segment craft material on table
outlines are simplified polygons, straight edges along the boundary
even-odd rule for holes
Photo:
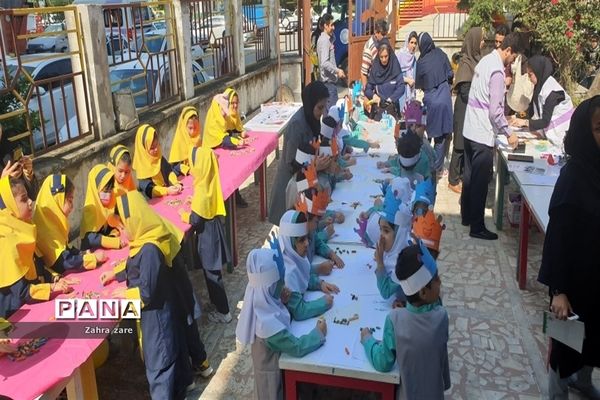
[[[36,353],[38,353],[40,348],[45,345],[48,339],[44,337],[41,338],[33,339],[19,345],[18,346],[16,351],[8,355],[9,360],[14,361],[21,361],[31,356]]]

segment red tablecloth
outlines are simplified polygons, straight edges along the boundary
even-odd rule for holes
[[[22,361],[11,361],[6,357],[0,358],[0,394],[10,397],[16,400],[35,398],[70,376],[79,366],[85,362],[101,342],[101,338],[82,335],[81,323],[71,324],[54,320],[54,301],[25,305],[10,317],[10,321],[16,324],[17,328],[10,337],[19,338],[18,322],[27,322],[29,330],[37,324],[51,326],[56,330],[56,336],[63,335],[68,339],[52,338],[35,354]],[[218,149],[214,151],[218,156],[223,196],[227,198],[249,177],[257,170],[271,152],[277,147],[278,139],[276,134],[249,132],[252,143],[240,150],[232,150]],[[99,278],[102,272],[111,269],[114,263],[127,257],[128,248],[119,250],[107,251],[108,261],[98,269],[70,275],[81,280],[74,288],[78,293],[93,291],[99,293],[101,298],[110,298],[113,290],[125,284],[114,282],[103,288]],[[188,176],[183,179],[184,191],[180,196],[157,199],[150,202],[157,212],[174,223],[182,230],[189,230],[189,225],[182,222],[177,211],[182,208],[189,210],[189,206],[185,203],[185,199],[193,193],[192,178]],[[180,204],[173,204],[172,200],[180,200]]]

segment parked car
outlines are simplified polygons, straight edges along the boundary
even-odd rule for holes
[[[137,37],[135,45],[133,47],[133,51],[139,49],[140,52],[149,53],[166,53],[168,46],[166,30],[151,30],[143,34],[143,39],[141,35]],[[204,54],[204,51],[200,45],[191,45],[191,55],[194,60],[201,59]]]
[[[61,23],[54,23],[48,25],[43,32],[44,34],[55,33],[48,36],[41,36],[30,39],[27,44],[27,53],[52,52],[63,52],[67,50],[68,44],[67,34],[65,32],[65,26]]]
[[[299,28],[298,20],[298,16],[288,10],[284,9],[280,9],[279,14],[279,32],[282,33],[297,32]]]
[[[110,69],[111,91],[116,92],[122,90],[131,90],[133,95],[136,108],[142,108],[156,103],[160,101],[166,93],[170,92],[171,86],[171,76],[169,63],[162,62],[160,58],[152,65],[149,62],[149,56],[143,56],[141,59],[115,66]],[[200,84],[215,78],[206,73],[204,69],[196,62],[192,62],[192,67],[194,84]],[[146,71],[144,75],[144,65],[146,65]]]
[[[224,14],[215,14],[208,18],[204,18],[196,22],[194,26],[192,26],[192,37],[194,43],[200,43],[202,48],[205,50],[209,47],[214,47],[216,39],[221,38],[227,34]],[[243,32],[243,39],[245,44],[251,43],[255,38],[254,32]],[[244,15],[244,26],[250,26],[253,31],[255,30],[255,25],[251,23],[250,24]]]
[[[36,81],[54,79],[50,82],[38,85],[38,90],[34,90],[28,105],[30,113],[38,112],[43,122],[47,147],[57,144],[56,135],[65,125],[67,120],[76,117],[75,96],[71,77],[61,79],[61,77],[72,73],[71,60],[69,56],[60,56],[50,53],[44,53],[28,56],[21,56],[22,69]],[[40,150],[44,147],[43,142],[42,129],[36,128],[32,134],[32,139],[34,150]],[[16,76],[19,63],[16,58],[7,58],[6,62],[10,77]],[[69,139],[65,132],[63,136],[59,135],[59,144]],[[55,58],[39,61],[32,58],[53,57]],[[79,136],[79,131],[71,131],[71,137]],[[5,85],[2,81],[0,87]],[[64,83],[61,88],[60,82]]]

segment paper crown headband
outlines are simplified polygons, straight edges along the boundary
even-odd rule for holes
[[[422,125],[426,125],[426,115],[424,115],[422,106],[420,102],[416,101],[411,101],[406,105],[404,113],[406,123],[409,124],[416,123]]]
[[[333,137],[334,132],[337,125],[337,122],[334,117],[330,116],[325,116],[327,117],[322,118],[321,123],[320,134],[324,137],[330,139]],[[335,114],[337,111],[333,113]]]
[[[326,210],[330,200],[329,194],[325,191],[320,191],[312,190],[312,199],[310,199],[303,193],[301,193],[295,207],[297,211],[302,212],[308,215],[309,214],[321,216],[325,215]]]
[[[356,220],[358,224],[358,228],[354,228],[354,231],[358,234],[362,241],[366,246],[371,248],[375,248],[380,236],[380,232],[379,223],[380,214],[376,212],[371,212],[367,219],[359,218]]]
[[[307,165],[302,169],[303,170],[298,172],[296,176],[296,180],[297,192],[300,193],[304,191],[312,188],[316,188],[318,183],[318,177],[316,169],[315,161],[314,160]]]
[[[319,154],[322,155],[326,155],[336,157],[339,153],[339,146],[337,141],[336,138],[331,138],[333,139],[329,139],[327,144],[322,144],[320,147]]]
[[[417,256],[422,265],[414,274],[403,280],[398,279],[395,273],[391,274],[392,280],[400,285],[403,291],[406,295],[411,296],[417,293],[431,281],[437,274],[437,265],[426,246],[420,241],[419,242],[420,254]]]
[[[312,154],[306,152],[298,148],[295,155],[295,160],[298,164],[303,165],[309,164],[314,161],[315,156]]]
[[[268,241],[270,248],[274,251],[273,259],[277,265],[277,268],[279,272],[280,280],[283,280],[285,277],[285,265],[282,252],[280,246],[278,238],[273,231]]]
[[[439,252],[439,248],[441,239],[442,232],[445,228],[445,226],[442,222],[442,216],[436,217],[433,211],[429,210],[422,216],[417,216],[413,224],[413,232],[428,248]]]
[[[396,198],[390,186],[388,185],[384,198],[383,205],[383,211],[380,212],[380,215],[385,218],[385,220],[392,224],[398,225],[400,226],[406,224],[406,219],[403,212],[406,207],[402,207],[402,203],[401,200]],[[403,208],[402,213],[401,208]]]
[[[415,193],[413,203],[414,204],[418,202],[422,202],[430,206],[435,206],[436,194],[435,189],[432,182],[432,178],[427,178],[427,179],[417,184],[415,188]]]
[[[384,180],[380,185],[380,189],[384,197],[388,190],[391,190],[395,198],[404,203],[409,203],[411,199],[412,195],[412,190],[408,178],[402,177],[396,177],[390,181]]]

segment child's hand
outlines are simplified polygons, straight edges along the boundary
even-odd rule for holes
[[[318,319],[318,320],[316,324],[316,328],[321,331],[324,336],[328,335],[327,334],[327,325],[325,320],[323,319]]]
[[[168,195],[175,196],[173,195],[178,195],[181,191],[182,190],[182,186],[178,185],[171,185],[173,186],[169,186],[167,190]]]
[[[343,175],[345,180],[351,180],[353,178],[353,174],[348,170],[345,170]]]
[[[127,288],[123,287],[120,287],[113,290],[112,295],[113,298],[125,298],[126,294],[125,295]]]
[[[367,212],[366,211],[362,211],[361,213],[360,211],[359,217],[361,220],[365,220],[369,218],[369,216]],[[357,220],[357,223],[359,223],[361,222]]]
[[[319,171],[323,171],[329,168],[331,163],[331,157],[329,156],[324,155],[320,155],[316,157],[316,170]]]
[[[96,258],[97,263],[101,264],[105,262],[107,259],[107,257],[104,251],[102,250],[97,250],[94,254]]]
[[[61,278],[56,283],[52,284],[51,288],[51,292],[61,294],[65,294],[69,293],[73,291],[73,289],[68,283],[65,279]]]
[[[349,157],[348,157],[347,161],[347,165],[349,166],[353,166],[356,165],[357,162],[355,158]]]
[[[376,246],[374,257],[377,264],[377,268],[383,267],[383,256],[384,252],[385,240],[383,236],[380,236],[380,238]]]
[[[391,169],[389,168],[383,168],[382,171],[384,173],[391,173]]]
[[[128,242],[128,237],[125,235],[121,234],[119,238],[120,240],[120,248],[123,248],[128,246],[129,240]]]
[[[369,148],[375,149],[379,149],[380,148],[380,144],[379,142],[369,141],[368,140]]]
[[[281,291],[280,297],[281,301],[284,305],[288,303],[291,296],[291,292],[290,289],[284,286]]]
[[[326,304],[328,309],[332,307],[333,303],[333,296],[329,294],[325,294],[327,295],[323,296],[325,299]]]
[[[329,295],[333,293],[334,294],[338,294],[340,290],[339,289],[336,285],[323,281],[321,281],[321,291]]]
[[[352,157],[351,154],[347,153],[343,155],[342,158],[347,161],[348,160]]]
[[[333,223],[333,218],[329,216],[330,217],[326,217],[323,221],[325,225],[329,225]]]
[[[344,268],[345,264],[344,262],[337,254],[333,253],[331,257],[331,262],[332,260],[336,267],[340,268]]]
[[[111,282],[115,279],[115,274],[111,269],[110,271],[106,271],[101,274],[100,276],[100,280],[103,286],[105,286]]]
[[[331,274],[334,264],[334,262],[330,260],[327,260],[317,266],[316,271],[318,275],[327,275]]]
[[[367,327],[361,329],[361,343],[364,343],[368,338],[372,336],[370,329]]]
[[[381,207],[383,205],[383,201],[381,197],[377,197],[374,201],[374,206],[377,207]]]
[[[345,215],[341,212],[336,212],[335,215],[335,222],[339,224],[340,224],[344,223],[345,219]]]
[[[13,344],[8,340],[2,339],[4,340],[0,340],[0,357],[4,354],[9,354],[17,351],[17,346]],[[317,327],[319,327],[318,325],[317,323]],[[325,326],[325,330],[326,332],[326,328]]]

